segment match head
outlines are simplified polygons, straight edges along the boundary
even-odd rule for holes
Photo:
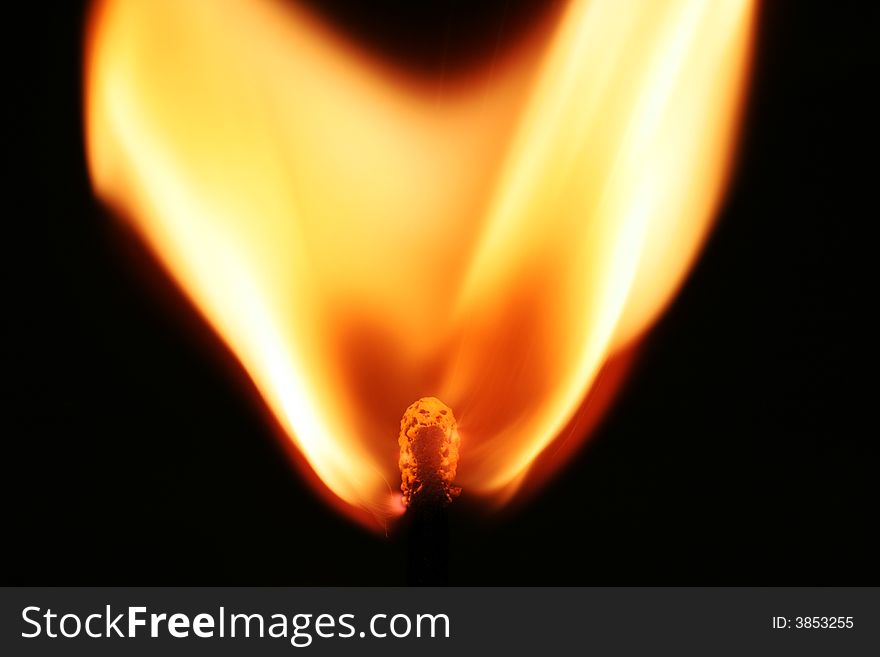
[[[460,437],[458,433],[456,421],[450,408],[434,397],[424,397],[408,407],[401,421],[399,440],[400,453],[399,462],[402,478],[401,488],[405,504],[410,507],[413,503],[448,504],[459,494],[460,488],[454,485],[459,456]]]

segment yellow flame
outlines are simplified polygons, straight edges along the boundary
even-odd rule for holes
[[[392,495],[398,485],[396,429],[403,409],[420,397],[437,396],[455,410],[462,438],[459,483],[469,492],[506,497],[576,412],[604,363],[651,324],[681,282],[703,241],[726,179],[750,48],[752,0],[573,1],[555,23],[538,26],[503,58],[462,76],[444,90],[390,67],[339,37],[304,11],[267,0],[104,0],[93,7],[86,61],[87,148],[92,180],[99,196],[128,218],[244,366],[279,421],[323,482],[341,501],[382,518],[396,513]]]

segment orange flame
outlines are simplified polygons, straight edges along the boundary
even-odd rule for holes
[[[96,193],[128,219],[244,366],[280,423],[318,476],[350,512],[364,508],[381,521],[400,512],[397,429],[402,410],[419,397],[437,396],[458,416],[462,457],[457,479],[466,492],[506,500],[536,459],[573,418],[604,364],[652,324],[677,289],[702,244],[727,178],[752,38],[752,0],[573,1],[552,24],[540,25],[498,61],[460,77],[443,92],[364,53],[303,11],[270,1],[103,0],[93,7],[86,61],[87,151]]]

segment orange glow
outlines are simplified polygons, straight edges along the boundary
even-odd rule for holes
[[[86,59],[86,134],[89,165],[96,193],[132,225],[241,362],[275,416],[320,479],[353,515],[365,510],[380,523],[400,512],[397,430],[402,412],[417,398],[437,396],[454,409],[462,446],[457,481],[466,493],[504,502],[522,484],[536,459],[573,420],[605,363],[647,329],[673,296],[703,243],[728,175],[752,37],[752,0],[574,1],[552,21],[538,25],[498,60],[462,74],[443,91],[364,52],[301,9],[269,0],[102,0],[92,10]]]

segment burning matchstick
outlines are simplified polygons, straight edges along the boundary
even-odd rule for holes
[[[461,490],[453,484],[458,464],[460,440],[455,419],[451,410],[439,400],[433,397],[424,397],[408,407],[401,421],[399,440],[400,452],[399,465],[402,476],[401,490],[407,507],[415,507],[423,504],[438,505],[448,505]]]
[[[447,574],[447,533],[446,508],[460,492],[454,481],[458,465],[460,438],[453,412],[437,398],[425,397],[411,404],[402,417],[399,438],[400,455],[399,462],[402,479],[401,488],[406,506],[409,529],[409,560],[407,577],[411,584],[429,585],[445,583]]]

